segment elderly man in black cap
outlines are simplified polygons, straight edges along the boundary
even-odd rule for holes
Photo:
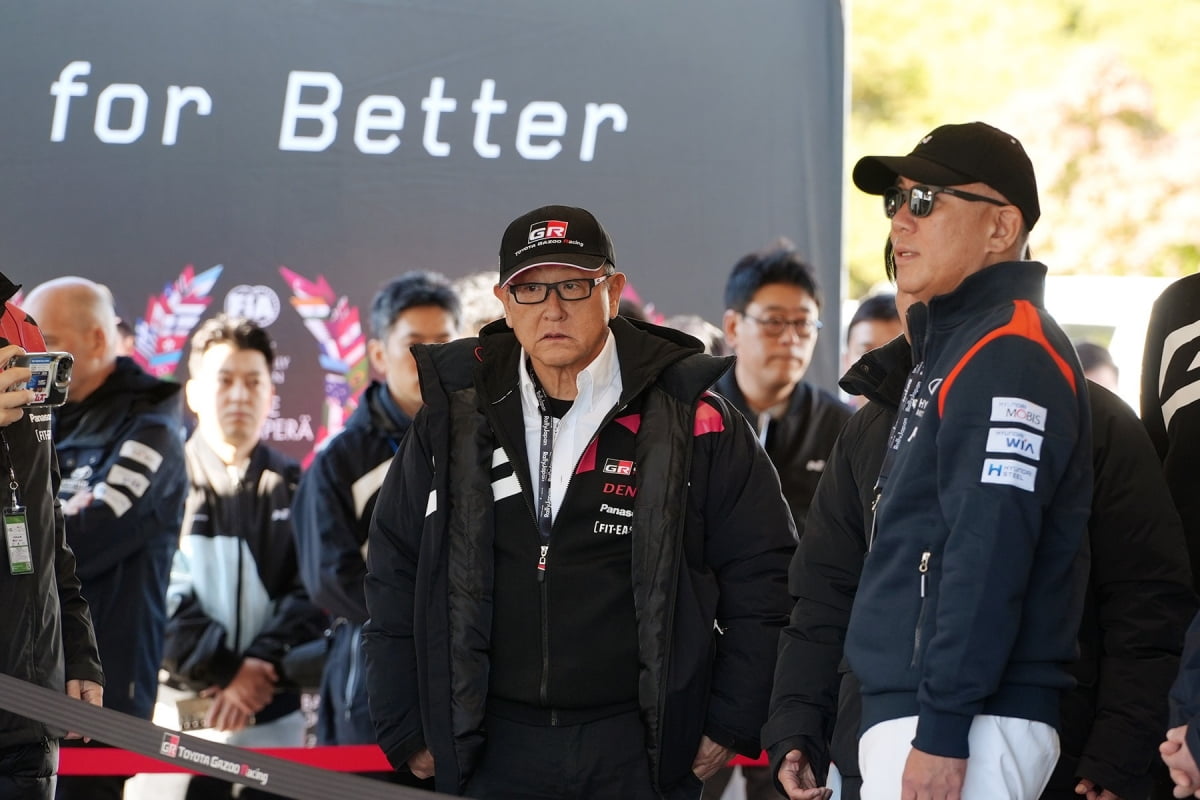
[[[914,361],[875,488],[874,521],[846,640],[846,660],[863,685],[860,751],[864,798],[1033,798],[1039,796],[1058,758],[1059,695],[1071,682],[1065,667],[1073,660],[1087,574],[1085,539],[1092,489],[1090,417],[1085,381],[1070,342],[1042,307],[1045,266],[1021,259],[1040,210],[1033,168],[1018,140],[996,128],[978,122],[937,127],[906,157],[863,157],[852,174],[859,189],[884,196],[899,292],[915,300],[906,317]]]
[[[502,237],[497,295],[506,315],[469,340],[415,347],[424,401],[382,488],[370,532],[366,597],[370,618],[365,629],[370,707],[380,744],[394,766],[435,778],[438,791],[483,798],[698,798],[702,782],[736,751],[756,757],[770,689],[776,641],[787,614],[786,569],[795,531],[775,471],[735,407],[707,390],[730,362],[704,355],[700,343],[685,334],[617,317],[624,275],[617,271],[610,237],[590,212],[569,206],[545,206],[514,219]]]

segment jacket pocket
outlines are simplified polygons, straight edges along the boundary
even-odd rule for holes
[[[913,651],[910,667],[915,668],[919,665],[922,648],[924,644],[924,632],[927,610],[927,579],[932,553],[929,549],[923,551],[918,565],[920,602],[917,619],[914,630]]]

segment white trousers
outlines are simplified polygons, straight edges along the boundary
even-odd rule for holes
[[[1047,784],[1059,757],[1060,750],[1057,732],[1048,724],[1015,718],[981,715],[974,718],[969,733],[969,756],[962,794],[963,800],[1036,800]],[[902,776],[916,730],[918,717],[911,716],[878,723],[866,731],[860,739],[859,761],[863,782],[861,800],[896,800],[900,797]]]

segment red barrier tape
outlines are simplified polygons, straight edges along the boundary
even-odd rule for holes
[[[140,773],[185,773],[191,771],[174,764],[114,748],[61,748],[60,753],[59,775],[130,775]],[[391,767],[380,749],[374,745],[358,745],[303,748],[247,748],[254,751],[282,759],[336,772],[372,772],[391,771]],[[768,766],[767,758],[763,753],[757,760],[735,755],[729,765]]]

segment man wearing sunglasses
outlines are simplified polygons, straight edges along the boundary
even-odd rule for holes
[[[864,798],[1035,798],[1044,788],[1058,757],[1059,696],[1072,682],[1065,667],[1073,660],[1088,568],[1084,542],[1092,491],[1090,416],[1084,377],[1070,342],[1042,307],[1045,266],[1021,259],[1040,212],[1033,168],[1019,141],[997,129],[979,122],[938,127],[904,157],[868,156],[859,161],[852,176],[858,188],[883,197],[894,255],[897,289],[916,300],[906,314],[914,360],[875,489],[873,530],[846,638],[846,660],[862,683],[861,763]]]
[[[479,798],[540,797],[699,798],[702,782],[736,752],[758,756],[779,630],[787,618],[786,570],[795,532],[775,471],[735,407],[707,390],[731,363],[704,355],[699,341],[682,333],[617,317],[625,275],[616,271],[611,238],[590,212],[570,206],[544,206],[515,219],[502,237],[497,294],[506,317],[485,327],[478,338],[414,347],[426,407],[417,414],[381,490],[369,537],[365,638],[370,709],[380,744],[393,766],[435,779],[437,791]]]

